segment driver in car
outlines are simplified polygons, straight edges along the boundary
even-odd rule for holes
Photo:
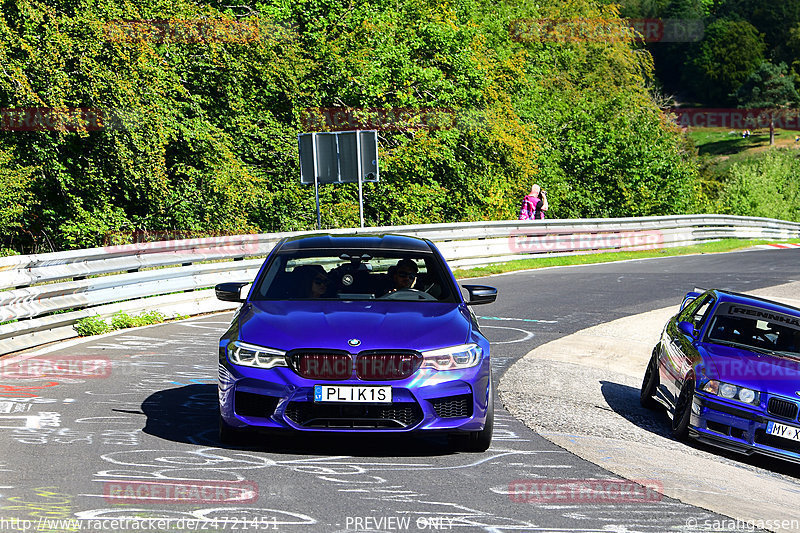
[[[406,258],[399,260],[395,266],[390,268],[390,275],[393,287],[386,293],[391,293],[401,289],[412,289],[417,279],[418,268],[415,262],[409,259]]]

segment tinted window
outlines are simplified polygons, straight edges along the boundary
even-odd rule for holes
[[[720,305],[711,322],[707,335],[707,340],[713,342],[723,342],[761,349],[784,352],[795,354],[800,354],[800,317],[792,315],[771,311],[762,308],[730,303]]]

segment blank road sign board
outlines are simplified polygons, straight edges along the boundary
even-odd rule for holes
[[[377,130],[360,130],[356,131],[309,133],[298,135],[301,170],[301,184],[315,184],[315,173],[319,183],[357,183],[359,179],[359,161],[361,166],[360,173],[362,182],[377,182],[379,178],[378,163]]]

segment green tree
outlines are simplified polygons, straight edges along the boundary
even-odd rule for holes
[[[788,40],[786,44],[792,59],[789,65],[791,69],[794,78],[796,87],[800,82],[800,22],[791,28]]]
[[[770,145],[774,145],[775,118],[797,112],[789,109],[800,100],[800,96],[796,91],[792,77],[788,74],[788,70],[785,64],[774,65],[765,61],[749,76],[735,94],[736,99],[741,107],[762,109],[767,113],[770,123]]]
[[[791,37],[791,31],[800,21],[800,3],[796,0],[725,0],[719,7],[718,12],[719,16],[727,18],[740,18],[746,20],[755,26],[765,37],[769,52],[768,57],[775,62],[785,62],[789,63],[797,57],[794,51],[787,45]]]
[[[763,36],[750,22],[721,19],[713,22],[706,28],[704,37],[700,44],[696,55],[687,61],[684,81],[693,91],[702,102],[710,104],[729,104],[734,102],[731,96],[764,59],[766,47]]]

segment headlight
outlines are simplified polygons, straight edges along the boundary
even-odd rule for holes
[[[738,395],[740,400],[746,403],[754,403],[755,398],[756,398],[757,394],[756,392],[745,388],[740,388]]]
[[[483,355],[483,350],[478,344],[466,344],[447,348],[422,352],[423,358],[422,369],[448,370],[468,368],[476,366],[480,362]]]
[[[726,398],[731,399],[735,398],[737,393],[737,387],[734,385],[726,383],[721,383],[719,389],[719,395]]]
[[[273,349],[246,343],[239,341],[234,341],[228,344],[227,349],[228,358],[233,363],[239,365],[267,369],[277,367],[288,367],[285,357],[285,352]]]
[[[732,384],[715,380],[710,380],[701,388],[705,392],[726,398],[735,400],[754,405],[760,404],[760,395],[758,391],[754,391],[750,389]]]

